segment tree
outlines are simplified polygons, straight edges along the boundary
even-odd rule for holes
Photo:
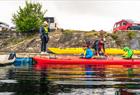
[[[43,6],[39,3],[30,3],[26,1],[26,4],[24,8],[19,7],[19,11],[17,11],[17,14],[14,14],[12,20],[12,21],[16,26],[16,30],[19,32],[32,32],[39,29],[39,28],[42,24],[44,19],[44,14],[45,14],[47,10],[43,11],[41,11],[42,7]]]

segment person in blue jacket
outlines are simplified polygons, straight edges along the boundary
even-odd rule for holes
[[[86,42],[86,46],[84,46],[85,53],[81,55],[85,55],[83,56],[87,59],[89,59],[93,57],[93,52],[90,48],[90,42]]]
[[[88,59],[93,57],[93,53],[91,49],[88,47],[87,46],[85,54],[85,58],[87,58]]]

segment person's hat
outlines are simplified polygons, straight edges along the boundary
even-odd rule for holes
[[[45,21],[44,20],[43,25],[48,25],[47,21]]]

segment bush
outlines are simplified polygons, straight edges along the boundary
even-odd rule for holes
[[[16,26],[16,30],[20,32],[32,32],[39,29],[39,28],[42,24],[44,19],[44,15],[46,12],[47,11],[42,12],[41,9],[42,9],[42,5],[38,3],[28,3],[26,0],[26,4],[24,8],[19,7],[19,11],[17,11],[17,14],[14,14],[12,20],[12,21]]]
[[[136,36],[136,33],[133,31],[129,31],[127,35],[130,40]]]

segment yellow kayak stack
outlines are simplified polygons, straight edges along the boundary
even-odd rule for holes
[[[84,52],[83,48],[48,48],[50,51],[56,54],[79,54],[84,53]],[[106,49],[105,50],[107,55],[121,55],[125,53],[122,49],[116,48],[108,48]],[[136,55],[140,55],[140,50],[133,50],[134,54]]]

